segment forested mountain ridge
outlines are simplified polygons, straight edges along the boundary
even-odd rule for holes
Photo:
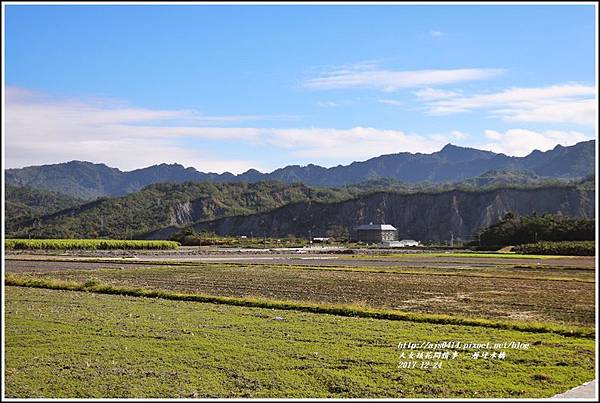
[[[379,192],[336,203],[310,203],[302,202],[287,205],[271,211],[249,215],[228,217],[198,223],[190,227],[197,232],[205,231],[222,235],[248,235],[252,233],[256,236],[283,237],[287,236],[306,237],[309,232],[315,236],[349,236],[356,225],[372,222],[391,224],[398,229],[400,237],[425,241],[442,242],[450,239],[471,241],[478,231],[497,222],[510,212],[522,215],[541,214],[559,214],[570,217],[595,219],[595,190],[570,185],[533,188],[499,188],[483,190],[452,190],[440,192],[404,193]],[[149,235],[150,238],[167,239],[179,230],[174,227],[168,227]]]
[[[384,193],[390,195],[430,195],[453,191],[460,191],[475,194],[496,189],[509,189],[542,190],[548,188],[571,188],[583,191],[594,191],[593,176],[582,181],[541,179],[528,172],[516,172],[490,171],[479,177],[452,184],[408,184],[389,179],[382,179],[336,188],[314,188],[301,184],[285,184],[278,182],[236,183],[198,183],[194,182],[154,184],[130,195],[113,198],[101,198],[91,202],[85,202],[68,199],[67,204],[46,210],[34,205],[28,206],[32,210],[41,211],[36,215],[12,217],[16,210],[7,208],[6,221],[7,237],[96,238],[100,237],[119,238],[142,238],[159,234],[170,234],[175,230],[199,223],[235,216],[247,216],[276,210],[288,205],[303,203],[327,210],[331,204],[352,200],[366,200],[371,194]],[[7,206],[14,202],[15,191],[32,192],[26,188],[7,187]],[[433,204],[430,208],[439,208]]]
[[[16,222],[8,215],[7,234],[12,237],[88,238],[97,238],[101,237],[120,238],[142,237],[144,233],[169,225],[180,226],[203,220],[208,220],[232,215],[249,214],[273,209],[291,203],[302,201],[339,201],[352,197],[352,193],[347,190],[333,189],[314,189],[301,184],[284,184],[276,182],[240,183],[165,183],[150,185],[140,191],[122,197],[112,198],[102,198],[70,208]]]
[[[227,172],[221,174],[200,172],[193,168],[186,168],[178,164],[162,164],[126,172],[101,164],[79,161],[6,170],[5,175],[8,184],[52,191],[75,197],[91,200],[106,196],[121,196],[138,191],[148,185],[156,183],[213,182],[225,183],[242,182],[277,181],[285,183],[302,183],[308,186],[342,186],[356,184],[371,180],[389,179],[406,183],[437,183],[456,182],[479,176],[490,170],[505,171],[528,171],[541,178],[580,178],[595,172],[595,140],[590,140],[568,147],[557,146],[546,152],[534,151],[526,157],[511,157],[501,154],[448,144],[440,151],[429,154],[415,153],[401,153],[384,155],[344,166],[326,168],[311,164],[304,166],[293,165],[278,169],[270,173],[262,173],[253,169],[238,175]]]
[[[27,221],[37,217],[55,213],[62,210],[72,208],[83,203],[83,200],[68,196],[49,191],[32,189],[28,187],[20,187],[7,184],[5,186],[5,219],[8,227],[20,222]]]

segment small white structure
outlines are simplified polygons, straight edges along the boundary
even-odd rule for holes
[[[402,240],[400,241],[384,241],[383,240],[382,245],[386,247],[407,247],[420,246],[420,242],[419,241],[411,240]]]
[[[400,246],[419,246],[421,245],[419,241],[417,241],[409,239],[405,239],[398,242],[402,245]]]

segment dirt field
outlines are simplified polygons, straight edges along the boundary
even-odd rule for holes
[[[10,253],[6,259],[26,260],[30,259],[41,260],[61,260],[86,261],[95,260],[125,262],[125,263],[138,261],[173,262],[239,263],[320,266],[390,267],[412,267],[435,268],[470,267],[526,266],[547,267],[567,267],[595,269],[595,257],[542,258],[515,258],[435,256],[427,254],[408,254],[401,256],[352,256],[329,254],[237,253],[233,252],[198,255],[183,253],[175,254],[166,252],[162,253],[143,251],[119,254],[113,251],[96,251],[96,253],[85,252],[77,254]]]
[[[44,258],[49,257],[65,259],[88,259],[92,258],[121,260],[126,259],[136,259],[156,261],[189,262],[257,263],[274,264],[314,265],[317,260],[319,265],[368,266],[385,267],[390,265],[397,266],[441,267],[459,267],[463,266],[494,267],[501,265],[538,265],[595,268],[595,258],[577,256],[565,258],[543,257],[497,257],[493,256],[477,257],[477,255],[466,257],[450,253],[446,256],[442,253],[431,253],[413,250],[405,251],[358,249],[352,255],[337,253],[333,250],[315,248],[311,249],[273,250],[249,249],[245,250],[187,247],[181,247],[180,250],[152,250],[118,251],[105,250],[89,251],[71,251],[50,253],[42,251],[11,251],[7,258]]]
[[[359,305],[431,313],[440,313],[499,319],[523,320],[593,326],[594,322],[594,280],[593,259],[581,258],[537,259],[477,258],[443,258],[423,255],[399,258],[369,259],[328,256],[264,256],[260,258],[238,254],[226,258],[234,264],[216,260],[217,256],[207,256],[208,263],[184,263],[169,259],[153,262],[144,257],[144,261],[126,260],[116,261],[60,261],[61,257],[34,257],[47,260],[26,260],[26,256],[10,257],[6,262],[7,273],[29,273],[66,279],[86,280],[93,278],[114,284],[230,296],[252,297]]]

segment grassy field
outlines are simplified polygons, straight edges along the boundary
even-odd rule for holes
[[[163,289],[152,289],[143,287],[116,285],[92,279],[83,282],[50,278],[42,278],[38,276],[18,275],[8,274],[4,283],[8,286],[13,286],[71,291],[81,291],[102,294],[164,299],[178,301],[205,302],[237,306],[287,310],[355,317],[408,321],[426,323],[477,326],[537,333],[554,333],[567,336],[592,338],[594,334],[593,327],[564,326],[546,323],[538,323],[530,321],[519,321],[493,320],[481,318],[473,318],[456,315],[414,313],[395,310],[368,307],[350,304],[308,303],[301,301],[272,299],[252,297],[231,297],[213,294],[181,292]]]
[[[278,262],[251,260],[241,263],[183,261],[179,255],[173,260],[151,260],[30,255],[11,255],[6,261],[6,396],[13,397],[401,397],[550,397],[594,378],[595,266],[591,258],[525,259],[488,258],[488,254],[433,254],[392,258],[303,260],[289,256]],[[531,345],[527,350],[506,349],[506,359],[474,359],[470,354],[480,349],[458,350],[459,358],[440,361],[442,368],[418,368],[425,359],[400,358],[398,343],[422,341],[476,343],[522,342]],[[416,368],[401,368],[408,362],[415,362]]]
[[[590,339],[467,326],[429,324],[236,306],[30,288],[6,287],[6,394],[10,397],[548,397],[594,378],[594,341]],[[511,342],[530,343],[529,350],[506,350],[506,360],[472,359],[469,349],[454,360],[443,361],[440,369],[400,369],[398,342],[459,341],[464,343]]]
[[[458,315],[473,318],[529,321],[592,327],[595,321],[594,270],[566,268],[484,267],[448,269],[426,268],[395,268],[337,267],[203,263],[185,265],[122,263],[110,269],[102,269],[102,263],[93,270],[77,270],[78,265],[85,266],[84,262],[69,263],[70,270],[60,270],[61,262],[46,262],[46,267],[37,262],[32,265],[45,267],[45,272],[36,272],[35,276],[83,282],[93,280],[115,285],[234,297],[249,297],[331,304],[347,304],[364,307],[393,309],[420,313]]]
[[[140,249],[175,249],[179,247],[179,242],[169,241],[131,240],[112,240],[90,239],[5,239],[5,248],[8,250],[116,250],[127,249],[131,250]]]

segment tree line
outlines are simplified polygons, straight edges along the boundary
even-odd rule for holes
[[[540,215],[534,214],[530,216],[523,216],[508,212],[501,221],[482,230],[477,235],[481,246],[492,245],[502,246],[507,245],[516,245],[534,243],[541,241],[591,241],[595,240],[595,220],[568,217],[558,214],[544,214]]]

